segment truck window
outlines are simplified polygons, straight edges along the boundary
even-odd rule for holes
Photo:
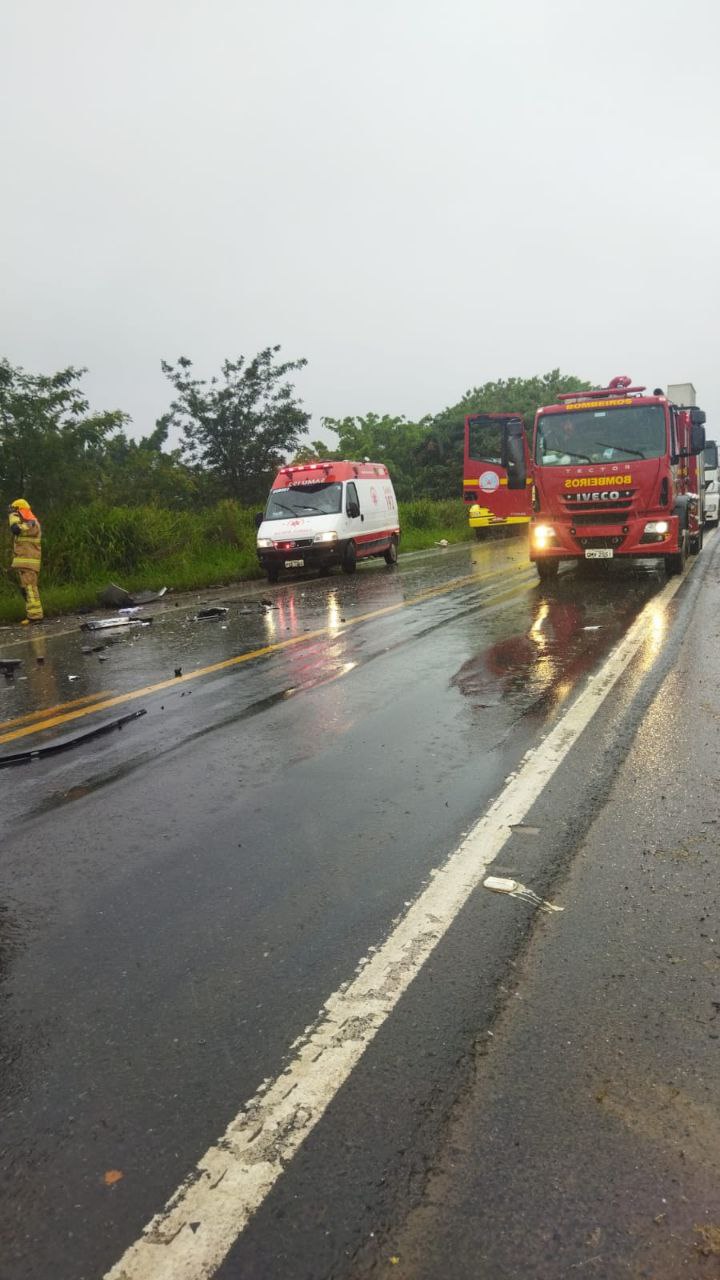
[[[539,419],[536,436],[536,464],[553,466],[586,463],[592,464],[640,460],[663,456],[666,448],[666,430],[664,413],[661,406],[642,406],[623,408],[608,408],[599,403],[597,408],[587,411],[571,411],[544,415]]]
[[[356,485],[352,482],[348,482],[346,489],[346,514],[349,514],[349,510],[352,503],[355,503],[359,510],[360,505]]]
[[[471,459],[487,462],[496,465],[502,465],[502,424],[470,419],[468,426],[468,454]]]

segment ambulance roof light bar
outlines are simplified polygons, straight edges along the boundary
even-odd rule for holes
[[[315,470],[322,470],[327,471],[331,470],[334,464],[332,461],[322,461],[324,462],[292,464],[284,466],[281,470],[283,474],[291,475],[296,472],[303,472]]]

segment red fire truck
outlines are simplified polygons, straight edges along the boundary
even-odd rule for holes
[[[530,458],[523,419],[519,414],[501,414],[475,413],[465,418],[463,499],[468,511],[468,521],[477,538],[483,538],[490,527],[528,524],[531,516],[530,497]]]
[[[681,573],[688,553],[701,550],[703,533],[703,497],[702,454],[705,443],[705,413],[694,405],[676,405],[658,388],[650,395],[626,377],[617,377],[604,389],[559,395],[559,403],[538,410],[535,420],[532,455],[533,461],[532,518],[530,530],[530,555],[542,579],[554,576],[562,559],[663,558],[669,575]]]

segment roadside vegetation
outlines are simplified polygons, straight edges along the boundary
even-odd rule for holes
[[[179,512],[150,506],[106,508],[97,506],[50,516],[45,525],[42,597],[47,615],[64,613],[96,604],[98,591],[111,580],[130,590],[165,587],[180,591],[234,583],[240,580],[264,577],[256,557],[254,509],[226,500],[199,512]],[[400,505],[401,553],[429,547],[443,539],[455,543],[468,538],[466,514],[459,500],[420,499]],[[0,576],[0,621],[20,621],[24,612],[21,594],[8,576]],[[10,537],[4,530],[1,537],[3,563],[10,563]]]
[[[3,507],[22,495],[30,502],[43,525],[43,564],[40,587],[47,615],[95,604],[98,589],[112,579],[131,590],[163,586],[178,590],[200,588],[261,576],[255,553],[254,512],[263,506],[276,467],[289,459],[368,457],[387,464],[400,502],[402,552],[467,538],[466,516],[461,503],[464,417],[469,411],[517,411],[531,419],[537,405],[555,401],[558,393],[590,385],[556,370],[541,377],[500,379],[468,390],[455,405],[415,421],[399,416],[373,414],[322,420],[322,426],[338,443],[307,442],[310,420],[293,383],[305,360],[281,361],[279,347],[268,347],[253,357],[226,361],[209,381],[198,377],[189,358],[161,364],[171,388],[169,409],[144,436],[129,435],[129,418],[122,410],[92,411],[82,388],[84,370],[71,367],[49,375],[29,373],[0,358],[0,501]],[[13,622],[22,616],[22,599],[16,585],[0,571],[0,619]],[[0,523],[0,570],[10,563],[10,542],[4,517]]]

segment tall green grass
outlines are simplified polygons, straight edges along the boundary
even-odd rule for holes
[[[43,523],[43,564],[40,588],[46,615],[61,613],[96,603],[98,590],[112,579],[131,591],[163,586],[181,591],[262,577],[255,551],[254,511],[227,499],[210,508],[191,512],[177,512],[155,507],[107,507],[99,505],[62,512]],[[420,499],[400,505],[401,551],[418,550],[440,541],[459,542],[468,538],[466,514],[460,501]],[[19,621],[24,613],[22,598],[13,580],[0,573],[0,620]],[[4,566],[11,562],[10,534],[4,528],[0,534],[0,555]]]

